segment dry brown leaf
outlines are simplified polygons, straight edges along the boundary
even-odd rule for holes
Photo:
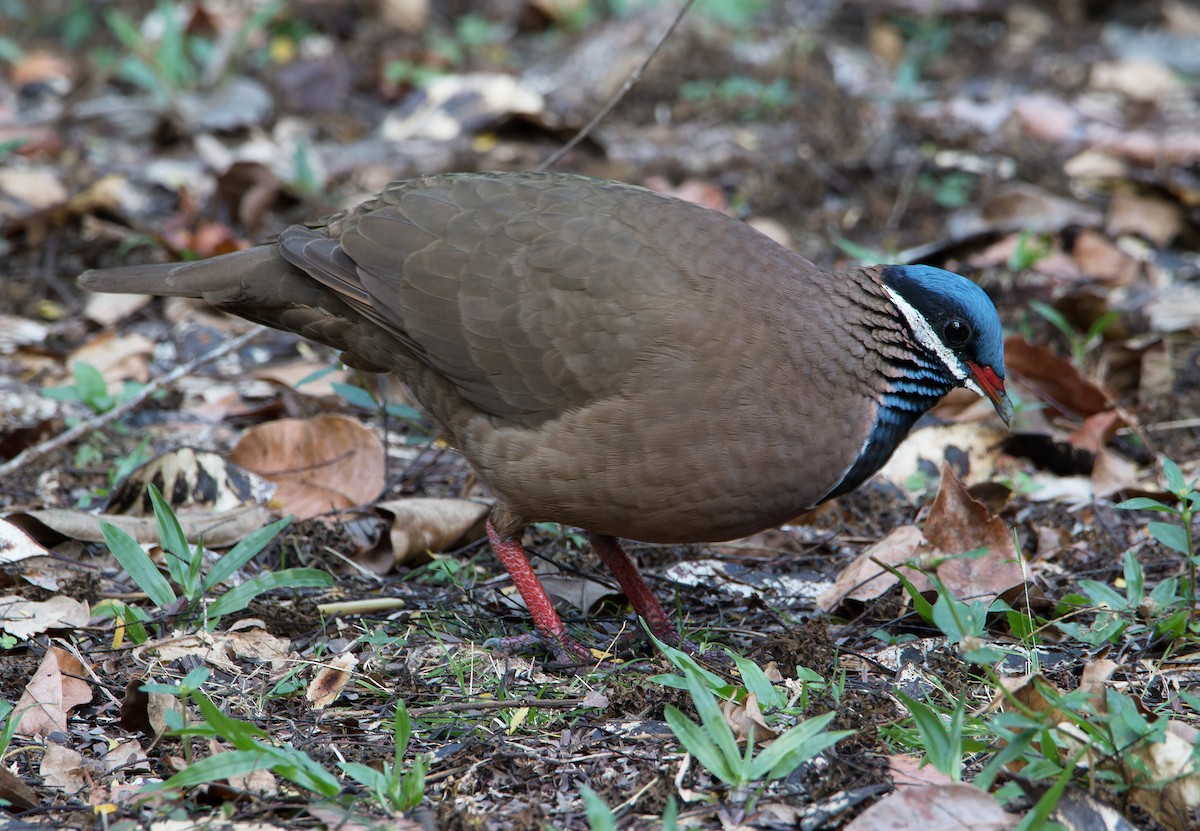
[[[484,532],[482,525],[489,511],[489,505],[468,500],[444,498],[414,498],[381,502],[375,506],[377,511],[391,517],[390,538],[393,559],[384,570],[389,570],[417,556],[450,548],[461,542],[482,537]]]
[[[1125,423],[1120,414],[1112,409],[1086,417],[1082,425],[1073,432],[1069,439],[1070,445],[1092,454],[1097,454],[1117,432]]]
[[[1101,713],[1107,712],[1106,701],[1106,683],[1121,666],[1117,663],[1108,659],[1102,658],[1090,660],[1084,665],[1079,684],[1079,690],[1089,692],[1093,706]]]
[[[1034,391],[1042,401],[1063,412],[1086,417],[1112,409],[1107,395],[1100,389],[1082,377],[1072,364],[1056,355],[1048,348],[1031,344],[1018,334],[1006,339],[1004,347],[1006,369]]]
[[[660,193],[731,215],[732,213],[725,190],[715,182],[704,179],[688,179],[675,186],[662,176],[649,176],[642,182],[643,186]]]
[[[12,514],[7,518],[41,541],[55,544],[63,538],[92,542],[103,542],[104,538],[99,525],[102,521],[123,529],[142,544],[154,544],[160,540],[155,519],[106,514],[98,515],[67,509],[50,509]],[[207,547],[215,548],[231,547],[247,535],[270,523],[273,518],[267,508],[251,505],[216,513],[200,512],[179,514],[178,518],[188,541],[196,541],[202,536]]]
[[[1061,691],[1051,682],[1039,674],[1001,677],[998,681],[1008,695],[997,691],[990,705],[990,709],[1006,709],[1009,695],[1027,710],[1039,714],[1054,710],[1041,689],[1047,689],[1061,696]]]
[[[1140,487],[1138,468],[1135,464],[1110,451],[1102,449],[1097,455],[1091,474],[1092,491],[1096,498],[1108,498]]]
[[[1131,801],[1145,810],[1155,819],[1171,831],[1194,831],[1196,811],[1200,806],[1200,771],[1197,764],[1197,741],[1200,736],[1200,731],[1179,721],[1170,720],[1162,742],[1153,743],[1143,742],[1131,749],[1138,762],[1126,765],[1125,775],[1134,783],[1130,793]]]
[[[272,634],[260,625],[247,628],[239,628],[231,627],[228,636],[228,647],[235,657],[247,659],[256,664],[269,664],[273,673],[280,674],[287,670],[298,657],[290,648],[290,641]]]
[[[1129,130],[1111,127],[1107,125],[1091,125],[1088,132],[1093,148],[1128,159],[1138,164],[1149,166],[1160,165],[1190,165],[1200,161],[1200,134],[1194,130],[1180,127],[1169,127],[1162,130]]]
[[[334,395],[333,383],[347,383],[353,380],[350,370],[343,369],[330,371],[329,365],[316,361],[298,361],[291,363],[274,365],[254,370],[253,377],[262,380],[270,381],[292,389],[302,394],[317,397]],[[320,376],[297,387],[298,383],[320,372]]]
[[[899,582],[898,578],[881,567],[879,563],[897,566],[916,557],[925,541],[922,531],[915,526],[907,525],[897,527],[882,539],[864,549],[838,576],[834,585],[820,594],[816,600],[817,606],[827,613],[838,607],[847,599],[865,601],[877,598],[888,592]]]
[[[27,600],[19,596],[0,597],[0,628],[20,640],[24,640],[52,629],[74,628],[86,625],[91,615],[87,604],[76,599],[60,595],[41,602]]]
[[[5,519],[0,519],[0,563],[12,563],[29,558],[46,556],[50,554],[49,550],[39,544],[23,530]],[[4,613],[0,609],[0,617]]]
[[[47,653],[23,693],[13,712],[23,714],[17,728],[17,735],[43,737],[55,732],[61,732],[67,730],[67,713],[75,707],[93,700],[85,668],[73,654],[55,645]]]
[[[309,419],[283,419],[258,426],[245,433],[230,456],[233,461],[278,484],[275,499],[284,509],[300,518],[309,518],[332,511],[370,503],[380,494],[385,484],[384,448],[376,435],[356,420],[336,415],[327,415]]]
[[[74,794],[82,791],[86,784],[83,758],[81,754],[58,743],[48,743],[39,768],[39,773],[45,785],[68,794]]]
[[[888,765],[894,786],[897,791],[907,788],[929,786],[949,785],[954,781],[947,775],[928,764],[922,764],[924,760],[910,754],[894,754],[888,758]]]
[[[985,506],[972,498],[948,464],[943,464],[941,483],[928,515],[923,531],[929,544],[950,557],[937,567],[937,575],[957,598],[968,600],[996,598],[1025,581],[1011,531],[1002,518],[992,515]],[[921,591],[931,589],[932,585],[923,574],[917,573],[912,578],[913,584]],[[981,548],[988,548],[986,555],[972,559],[953,556]]]
[[[221,671],[236,675],[239,669],[232,659],[225,634],[201,631],[185,635],[176,633],[161,639],[148,641],[134,648],[132,654],[139,662],[151,659],[164,663],[176,660],[184,659],[206,663]]]
[[[1019,818],[1006,812],[989,794],[969,784],[958,783],[912,787],[898,790],[875,803],[846,826],[844,831],[1006,831],[1017,826]]]
[[[722,710],[724,717],[731,728],[738,743],[746,743],[753,729],[754,741],[757,746],[765,746],[775,739],[778,735],[766,722],[754,693],[749,693],[741,704],[728,700],[723,703]]]
[[[1135,234],[1143,237],[1161,248],[1166,248],[1183,228],[1182,210],[1178,203],[1157,197],[1139,195],[1120,190],[1114,196],[1110,204],[1107,221],[1107,232],[1114,235]]]
[[[1108,285],[1118,286],[1131,285],[1137,278],[1140,271],[1139,263],[1133,257],[1117,248],[1103,233],[1090,229],[1084,229],[1077,236],[1071,253],[1081,273]]]
[[[324,664],[314,677],[306,692],[306,700],[311,704],[313,709],[323,709],[334,702],[340,695],[353,676],[353,671],[358,662],[354,654],[347,652],[336,656]]]
[[[150,363],[154,347],[153,341],[139,334],[119,335],[112,332],[105,332],[72,353],[67,360],[68,366],[78,362],[88,363],[97,369],[109,384],[128,380],[144,383],[150,380]]]

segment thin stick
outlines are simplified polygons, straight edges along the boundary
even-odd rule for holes
[[[521,698],[506,700],[486,700],[454,703],[409,709],[409,715],[415,717],[435,714],[492,710],[524,707],[546,709],[570,709],[584,705],[585,698],[558,699],[543,699],[532,696],[526,696]]]
[[[166,387],[203,365],[241,348],[258,337],[265,331],[265,327],[257,325],[244,334],[223,343],[161,377],[154,379],[129,399],[112,409],[85,422],[80,423],[50,440],[26,449],[8,462],[0,466],[0,477],[11,475],[24,466],[47,455],[58,451],[89,434],[114,422],[139,406],[161,389]]]
[[[686,0],[670,25],[653,49],[636,69],[628,77],[621,88],[597,114],[571,139],[561,148],[537,166],[536,171],[543,172],[561,160],[566,154],[591,133],[598,124],[606,117],[641,78],[648,66],[671,36],[684,16],[696,0]]]

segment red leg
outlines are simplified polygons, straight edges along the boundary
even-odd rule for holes
[[[569,664],[596,661],[593,653],[569,635],[545,590],[529,562],[527,554],[519,540],[500,536],[489,518],[487,525],[487,533],[494,552],[512,579],[527,607],[538,631],[545,640],[557,660]],[[526,645],[530,640],[528,636],[500,639],[501,646],[512,648]]]
[[[622,590],[638,615],[645,619],[652,633],[665,643],[694,652],[694,647],[683,640],[677,627],[643,579],[634,564],[614,537],[589,533],[588,538],[594,550],[615,576]]]

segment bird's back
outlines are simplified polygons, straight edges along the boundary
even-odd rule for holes
[[[277,245],[174,268],[168,277],[182,294],[190,282],[209,300],[233,313],[296,331],[345,351],[350,362],[397,372],[448,431],[505,505],[523,520],[558,520],[600,533],[653,541],[698,541],[731,538],[781,522],[828,494],[861,448],[874,418],[867,351],[854,329],[857,315],[878,313],[887,300],[866,271],[834,278],[735,219],[633,186],[556,174],[472,174],[428,177],[396,184],[352,211],[284,232]],[[104,271],[89,278],[103,291]]]

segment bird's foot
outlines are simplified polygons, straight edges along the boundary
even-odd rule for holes
[[[484,648],[497,649],[503,653],[510,654],[529,651],[541,647],[548,649],[558,663],[571,666],[594,665],[606,660],[604,655],[588,648],[577,640],[564,633],[554,636],[549,636],[539,631],[531,631],[518,635],[492,638],[484,642]]]

